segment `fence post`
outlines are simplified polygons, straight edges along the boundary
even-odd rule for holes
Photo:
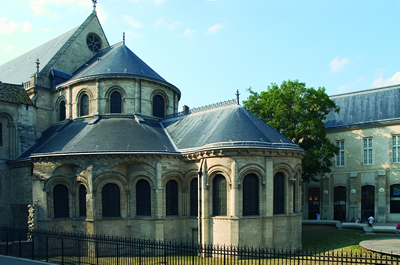
[[[21,231],[18,231],[18,246],[19,244],[18,249],[18,256],[21,257],[21,247],[22,249],[21,242]]]
[[[32,248],[32,260],[34,260],[35,259],[34,254],[34,246],[35,248],[34,242],[34,238],[35,238],[33,234],[31,234]]]
[[[62,258],[62,263],[60,264],[64,264],[64,244],[63,237],[61,237],[61,244]]]

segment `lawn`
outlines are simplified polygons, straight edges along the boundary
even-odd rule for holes
[[[310,251],[315,251],[319,252],[343,249],[344,251],[353,250],[360,250],[359,244],[361,241],[380,238],[400,238],[394,234],[390,233],[369,234],[365,234],[364,230],[354,229],[350,229],[338,230],[336,226],[320,225],[303,225],[302,244],[303,250]]]

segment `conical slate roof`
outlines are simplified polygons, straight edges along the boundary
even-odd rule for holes
[[[178,118],[174,118],[163,121],[164,127],[178,149],[183,153],[208,149],[218,148],[257,147],[277,149],[277,148],[302,150],[298,146],[288,139],[283,135],[239,105],[233,104],[228,106],[213,109],[192,114]]]
[[[223,148],[256,148],[302,150],[301,148],[274,129],[240,106],[231,105],[208,110],[176,118],[167,119],[161,122],[149,119],[139,121],[132,117],[115,117],[95,118],[91,120],[79,119],[56,125],[48,128],[34,146],[22,155],[21,159],[27,159],[31,155],[36,156],[82,154],[119,153],[123,154],[136,153],[153,153],[178,154]]]
[[[157,73],[133,52],[122,42],[111,47],[102,53],[93,58],[89,61],[81,68],[76,71],[71,79],[67,83],[88,79],[105,77],[106,78],[118,76],[123,77],[132,77],[145,79],[161,83],[175,90],[180,94],[180,90],[176,87],[168,82]]]

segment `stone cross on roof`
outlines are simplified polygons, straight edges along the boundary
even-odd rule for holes
[[[97,0],[92,0],[93,4],[93,11],[96,11],[96,8]]]

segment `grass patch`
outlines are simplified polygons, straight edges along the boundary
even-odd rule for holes
[[[357,229],[352,229],[338,230],[336,226],[320,225],[303,225],[302,242],[303,250],[310,251],[322,252],[336,250],[350,251],[351,250],[361,250],[359,243],[365,240],[388,238],[400,238],[394,234],[386,233],[366,234],[363,230]]]

